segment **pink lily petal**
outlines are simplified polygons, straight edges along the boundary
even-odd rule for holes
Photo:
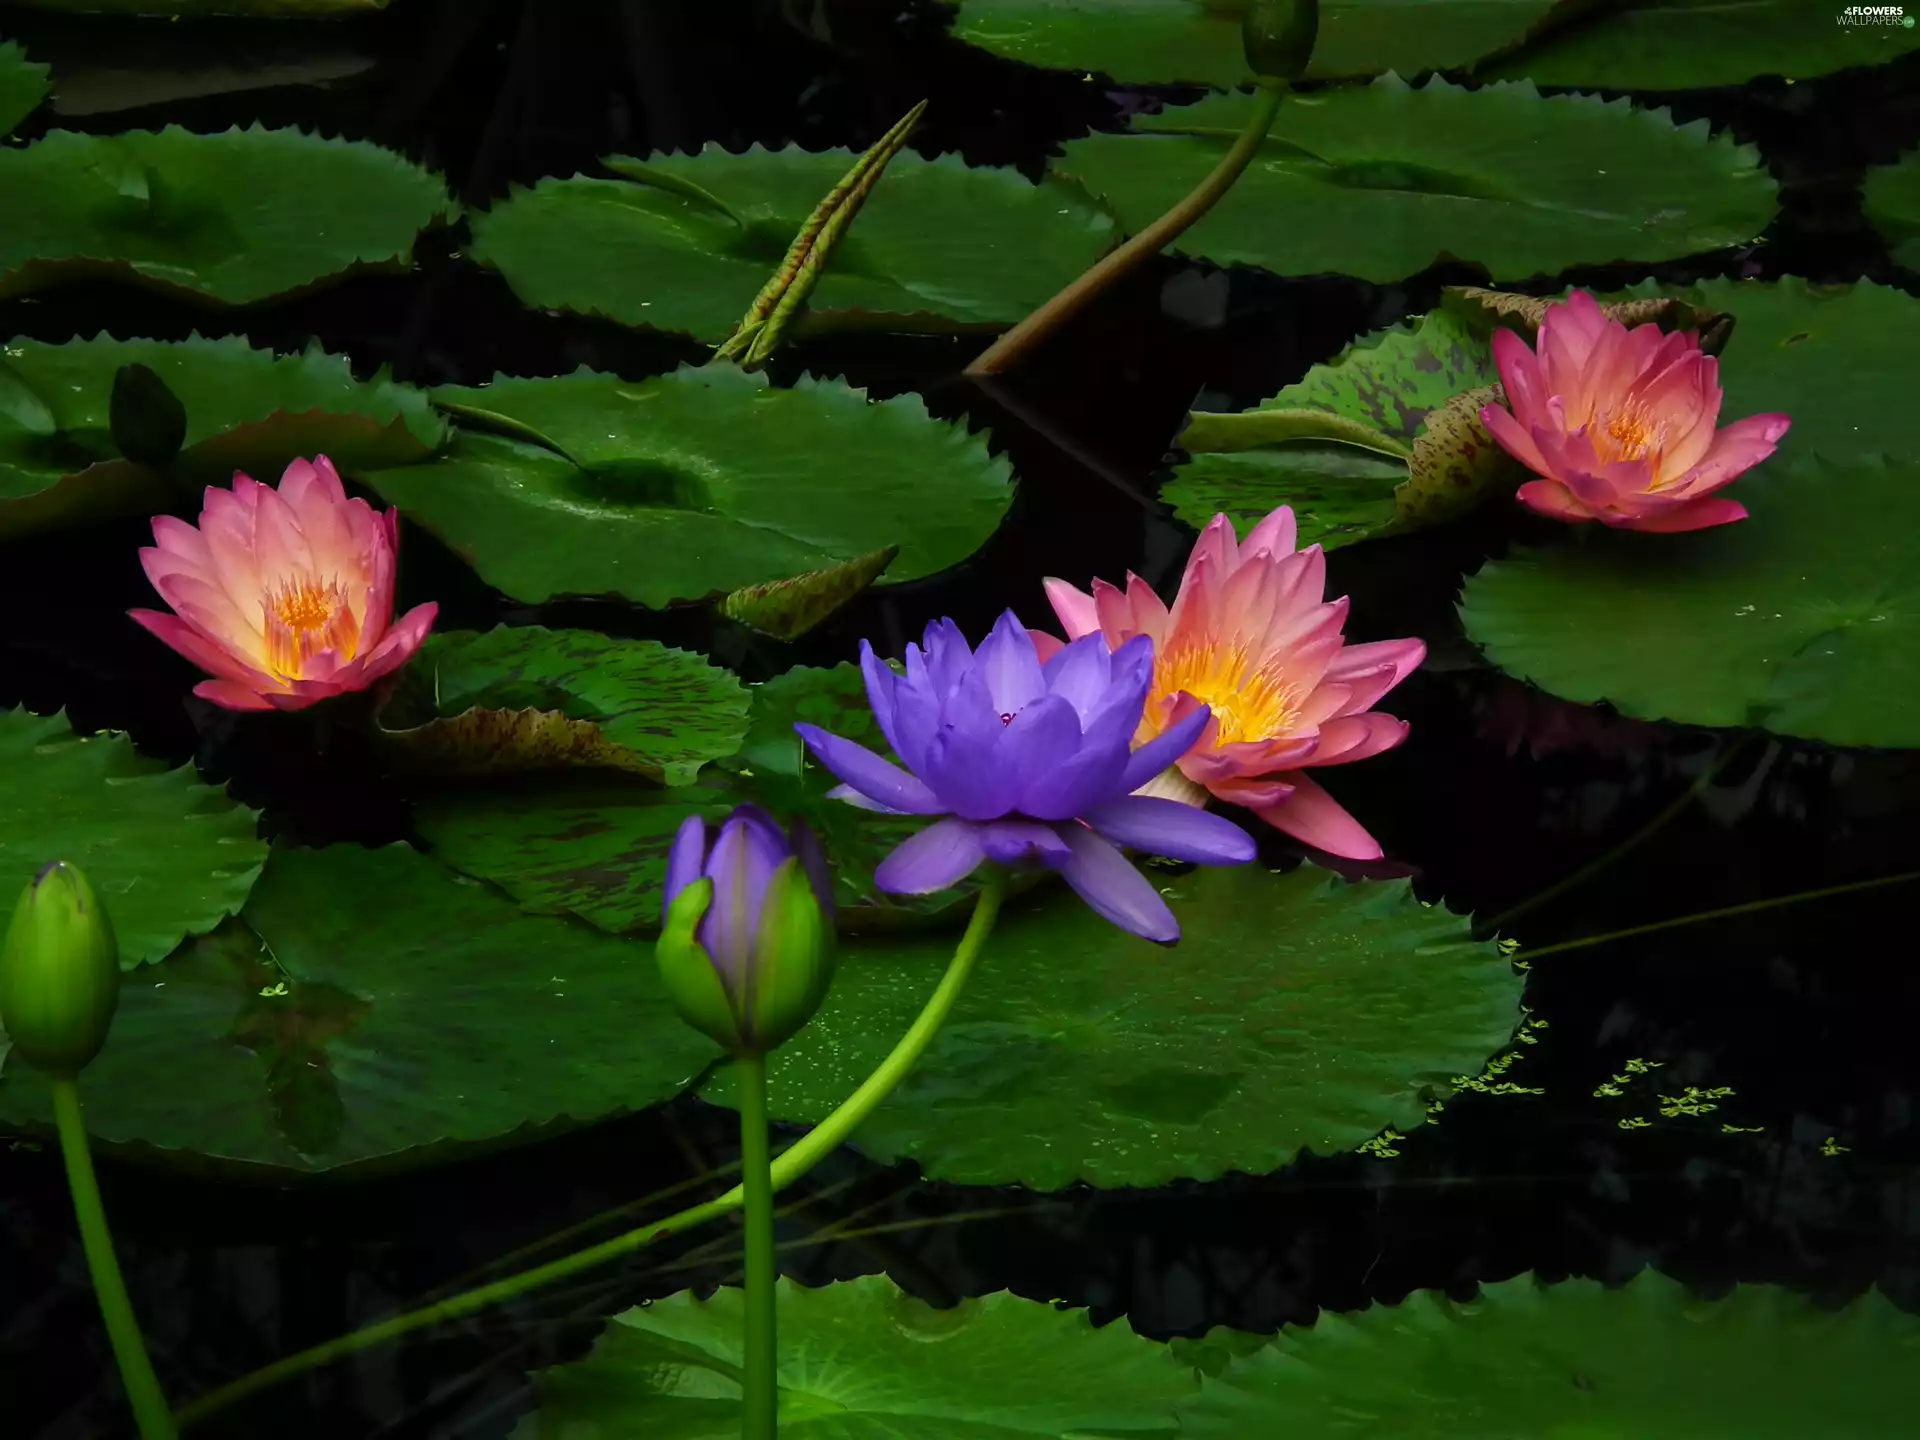
[[[1295,786],[1290,796],[1278,805],[1257,810],[1256,814],[1271,825],[1317,849],[1344,859],[1369,860],[1381,858],[1383,851],[1370,834],[1318,784],[1306,776],[1298,773],[1286,777]]]

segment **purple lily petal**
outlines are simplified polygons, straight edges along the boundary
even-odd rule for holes
[[[785,837],[762,815],[750,814],[741,806],[723,824],[707,861],[706,873],[714,885],[713,901],[695,933],[730,992],[738,994],[751,962],[761,909],[774,871],[786,858]]]
[[[919,895],[933,893],[960,882],[986,859],[976,825],[949,816],[902,842],[877,866],[874,877],[876,888],[891,894]]]
[[[1024,803],[1024,796],[1079,753],[1082,739],[1078,717],[1070,701],[1046,694],[1024,708],[1002,730],[996,742],[994,766],[1005,770],[1013,782],[1015,793],[1014,808],[1033,813]]]
[[[939,727],[943,694],[935,688],[918,646],[908,645],[906,675],[897,679],[893,689],[894,735],[891,741],[897,754],[909,770],[920,773],[923,769],[928,748]]]
[[[790,828],[788,839],[792,853],[798,857],[830,931],[833,926],[836,912],[832,876],[825,857],[817,838],[807,826],[796,821]]]
[[[925,663],[935,692],[943,695],[953,690],[973,659],[973,652],[956,624],[950,619],[942,619],[928,624],[923,636]]]
[[[1045,821],[1066,821],[1077,817],[1087,806],[1115,798],[1116,777],[1124,768],[1128,751],[1127,736],[1118,734],[1105,737],[1084,737],[1077,751],[1051,772],[1028,785],[1021,798],[1022,814]]]
[[[977,830],[979,841],[987,857],[999,865],[1010,866],[1036,862],[1045,864],[1065,860],[1069,853],[1067,846],[1054,827],[1029,820],[999,820],[980,825]]]
[[[839,779],[890,809],[912,814],[939,814],[946,810],[924,782],[855,742],[831,734],[806,722],[796,722],[794,728],[818,760]]]
[[[678,828],[667,859],[662,912],[663,920],[674,899],[688,886],[700,877],[705,857],[705,822],[699,814],[686,816]]]
[[[1120,780],[1122,793],[1132,793],[1182,757],[1198,740],[1210,717],[1210,708],[1201,704],[1183,719],[1132,752]]]
[[[1070,853],[1052,865],[1095,913],[1124,930],[1156,943],[1170,944],[1179,939],[1179,926],[1155,887],[1108,842],[1084,826],[1067,825],[1059,831]]]
[[[891,815],[906,815],[911,813],[894,809],[870,798],[850,785],[842,784],[830,789],[826,794],[826,798],[838,800],[853,806],[870,812]]]
[[[1106,838],[1125,847],[1175,860],[1210,865],[1242,864],[1253,859],[1257,848],[1252,836],[1224,817],[1167,798],[1133,796],[1084,810],[1080,818]]]
[[[951,697],[943,713],[943,723],[927,748],[923,770],[932,793],[943,802],[940,808],[972,820],[996,819],[1012,809],[1018,797],[1018,777],[1012,768],[996,760],[996,752],[1005,727],[985,702],[985,688],[974,671],[962,683],[960,696]],[[965,696],[970,687],[978,690],[978,696]]]
[[[1153,669],[1152,641],[1143,635],[1133,638],[1111,654],[1109,688],[1083,718],[1083,729],[1091,735],[1118,723],[1130,739],[1139,724],[1143,706],[1151,686]],[[1105,644],[1103,636],[1096,630],[1073,644]]]
[[[987,638],[975,653],[975,671],[985,682],[993,709],[1002,719],[1014,716],[1045,693],[1046,689],[1039,660],[1030,635],[1010,608],[1004,612]]]
[[[875,653],[870,643],[863,639],[860,644],[860,667],[871,711],[889,746],[904,758],[896,722],[898,677]]]
[[[1083,723],[1109,690],[1111,681],[1111,654],[1100,635],[1088,636],[1100,643],[1089,645],[1078,642],[1068,644],[1054,654],[1043,666],[1043,674],[1051,693],[1070,702]]]

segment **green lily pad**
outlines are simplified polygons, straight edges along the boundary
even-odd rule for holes
[[[1289,1435],[1382,1440],[1481,1440],[1529,1437],[1558,1440],[1802,1440],[1877,1440],[1909,1428],[1920,1394],[1912,1357],[1920,1345],[1920,1322],[1873,1291],[1836,1313],[1778,1286],[1742,1285],[1720,1301],[1701,1300],[1664,1275],[1644,1273],[1618,1290],[1584,1278],[1547,1285],[1530,1276],[1484,1285],[1474,1300],[1456,1303],[1440,1292],[1418,1292],[1396,1307],[1377,1305],[1350,1315],[1324,1314],[1310,1327],[1288,1326],[1274,1342],[1237,1359],[1181,1411],[1179,1434],[1201,1440]]]
[[[292,459],[325,453],[348,472],[419,461],[444,442],[447,426],[421,393],[381,375],[360,382],[345,359],[313,348],[292,357],[252,348],[241,337],[193,338],[186,341],[116,340],[104,336],[56,345],[17,339],[0,351],[0,540],[71,523],[142,513],[194,498],[202,485],[226,483],[236,469],[273,483]],[[147,366],[183,405],[187,422],[183,449],[165,469],[124,460],[112,432],[112,398],[117,374],[128,365]]]
[[[1498,382],[1489,344],[1459,317],[1443,309],[1426,315],[1414,327],[1400,326],[1358,340],[1331,362],[1317,365],[1302,379],[1247,412],[1194,414],[1176,442],[1191,453],[1160,493],[1179,519],[1199,529],[1218,512],[1227,513],[1241,534],[1279,504],[1294,507],[1302,544],[1319,543],[1328,549],[1383,534],[1422,519],[1410,482],[1410,463],[1428,418],[1461,393]],[[1316,430],[1331,433],[1342,425],[1352,427],[1355,443],[1329,443]],[[1333,426],[1315,427],[1313,417],[1332,418]]]
[[[317,281],[365,268],[402,269],[409,263],[416,234],[453,213],[442,179],[401,156],[373,145],[260,127],[201,136],[171,125],[162,131],[99,135],[55,131],[25,148],[0,150],[0,209],[10,220],[0,238],[0,297],[30,292],[74,277],[107,274],[233,306],[303,290]]]
[[[124,985],[112,1035],[85,1078],[88,1129],[101,1142],[152,1147],[174,1160],[289,1173],[405,1165],[642,1109],[675,1095],[712,1059],[714,1046],[678,1019],[660,986],[650,950],[572,923],[521,915],[510,902],[399,845],[374,850],[340,844],[320,850],[276,850],[240,918]],[[40,1079],[15,1070],[0,1085],[0,1124],[44,1125],[51,1103]]]
[[[1240,32],[1245,3],[1234,0],[960,0],[952,33],[957,39],[1035,66],[1097,72],[1127,83],[1188,83],[1234,86],[1249,78]],[[1327,0],[1319,6],[1319,29],[1308,73],[1309,78],[1359,77],[1391,70],[1406,74],[1458,68],[1519,41],[1555,7],[1555,0],[1422,0],[1415,5],[1386,0]]]
[[[1616,532],[1568,536],[1567,543],[1490,563],[1466,583],[1461,612],[1468,633],[1500,668],[1569,701],[1609,703],[1626,716],[1708,726],[1750,726],[1842,746],[1920,747],[1920,461],[1811,461],[1785,467],[1768,462],[1723,491],[1748,507],[1748,520],[1672,537]]]
[[[84,870],[110,915],[119,944],[123,970],[163,958],[187,936],[206,932],[242,907],[266,859],[267,846],[255,837],[258,813],[231,801],[222,788],[201,783],[191,765],[174,769],[141,754],[121,735],[76,736],[62,713],[44,718],[19,709],[0,712],[0,898],[7,907],[43,864],[68,860]]]
[[[733,754],[747,729],[748,691],[735,677],[699,656],[644,639],[618,639],[590,631],[503,626],[487,632],[435,632],[422,647],[380,718],[388,747],[441,773],[482,773],[563,766],[621,769],[674,785],[690,784],[705,763]]]
[[[549,179],[474,218],[473,258],[500,270],[522,301],[720,342],[740,320],[810,214],[859,159],[853,150],[752,149],[737,155],[711,143],[701,153],[605,162],[630,180]],[[831,257],[808,303],[808,329],[855,323],[931,330],[1010,326],[1090,266],[1115,240],[1113,218],[1074,182],[1051,177],[1036,185],[1011,168],[969,168],[956,155],[930,160],[897,154]]]
[[[1472,943],[1460,918],[1416,902],[1405,882],[1347,884],[1308,867],[1280,876],[1256,866],[1196,871],[1161,883],[1184,934],[1171,952],[1118,931],[1061,890],[1011,907],[988,941],[979,967],[926,1056],[854,1136],[856,1146],[882,1162],[913,1159],[932,1180],[1057,1190],[1075,1183],[1139,1187],[1279,1169],[1302,1154],[1349,1151],[1389,1126],[1410,1130],[1462,1072],[1475,1073],[1514,1033],[1521,981],[1493,943]],[[817,1018],[769,1059],[772,1113],[785,1120],[819,1122],[867,1075],[918,1013],[950,957],[952,936],[848,942],[841,951],[833,989]],[[729,1104],[734,1077],[723,1068],[703,1087],[703,1097]]]
[[[21,46],[15,41],[0,42],[0,135],[8,134],[39,105],[51,90],[49,67],[29,60]]]
[[[1250,167],[1221,201],[1174,245],[1179,252],[1223,265],[1251,264],[1289,275],[1344,274],[1380,282],[1397,281],[1445,260],[1472,262],[1496,278],[1520,280],[1581,264],[1660,260],[1745,243],[1765,229],[1775,211],[1776,187],[1753,148],[1710,135],[1705,120],[1675,127],[1665,112],[1587,96],[1542,97],[1529,83],[1501,83],[1471,92],[1435,79],[1416,89],[1390,74],[1365,87],[1289,98]],[[1098,134],[1068,143],[1057,166],[1110,203],[1127,232],[1138,232],[1187,194],[1222,159],[1255,103],[1253,96],[1233,93],[1132,121],[1135,134]]]
[[[966,559],[994,532],[1012,501],[1011,467],[962,427],[934,420],[915,394],[875,403],[840,381],[804,377],[792,388],[776,388],[762,375],[719,364],[634,382],[585,370],[551,379],[500,378],[487,387],[436,390],[467,417],[492,417],[523,436],[536,431],[551,447],[463,426],[449,449],[427,464],[378,471],[365,481],[473,563],[487,582],[522,602],[538,603],[563,595],[616,595],[655,608],[832,567],[898,544],[888,581],[918,579]]]
[[[1906,153],[1896,163],[1870,168],[1863,180],[1863,210],[1867,219],[1887,242],[1893,262],[1910,270],[1920,270],[1920,149]]]
[[[870,1276],[809,1290],[782,1279],[776,1293],[782,1440],[1055,1440],[1061,1437],[1167,1439],[1174,1431],[1173,1412],[1197,1388],[1192,1372],[1158,1343],[1136,1336],[1123,1320],[1095,1328],[1086,1310],[1063,1310],[1001,1291],[938,1310],[902,1292],[883,1276]],[[586,1359],[538,1373],[539,1408],[513,1431],[514,1440],[579,1440],[642,1435],[674,1440],[734,1440],[741,1432],[742,1292],[725,1287],[703,1301],[686,1291],[615,1316]]]
[[[696,811],[717,824],[737,803],[757,802],[784,822],[803,821],[815,831],[835,876],[838,927],[847,932],[902,929],[924,924],[969,899],[979,888],[972,882],[927,897],[889,897],[874,890],[871,877],[879,860],[926,822],[869,812],[826,797],[835,782],[824,770],[806,764],[793,721],[806,719],[891,756],[870,713],[857,666],[846,664],[830,670],[799,668],[753,689],[748,732],[737,753],[708,772],[701,785],[667,790],[594,781],[431,796],[415,808],[414,826],[444,864],[500,887],[532,914],[572,914],[616,934],[658,927],[667,853],[680,822]]]
[[[1612,90],[1680,90],[1739,85],[1762,75],[1809,79],[1851,67],[1881,65],[1920,45],[1920,31],[1903,27],[1898,18],[1884,24],[1849,26],[1838,23],[1846,6],[1823,0],[1617,0],[1586,17],[1546,33],[1534,43],[1483,68],[1485,78],[1529,78],[1539,85]]]

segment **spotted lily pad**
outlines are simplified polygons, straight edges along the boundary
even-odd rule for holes
[[[1240,33],[1245,0],[958,0],[954,37],[998,54],[1037,66],[1098,72],[1128,83],[1197,83],[1233,87],[1249,77]],[[1357,77],[1393,70],[1406,74],[1454,69],[1518,42],[1555,8],[1555,0],[1420,0],[1415,5],[1386,0],[1322,0],[1309,78]]]
[[[1280,876],[1257,866],[1199,870],[1160,882],[1184,934],[1171,951],[1120,932],[1058,888],[1012,903],[988,941],[977,970],[925,1057],[852,1139],[880,1161],[914,1160],[932,1180],[1053,1190],[1077,1183],[1139,1187],[1278,1169],[1308,1150],[1322,1155],[1354,1148],[1389,1126],[1411,1129],[1460,1073],[1477,1073],[1514,1032],[1521,981],[1493,943],[1472,943],[1460,918],[1416,902],[1404,882],[1347,884],[1308,867]],[[769,1059],[772,1113],[790,1121],[819,1122],[873,1069],[927,1000],[951,954],[952,936],[851,940],[842,948],[833,989],[815,1020]],[[722,1069],[701,1093],[727,1104],[734,1079]]]
[[[1199,529],[1217,512],[1227,513],[1242,534],[1278,504],[1294,507],[1302,544],[1317,543],[1328,549],[1446,517],[1458,508],[1426,497],[1479,497],[1508,477],[1483,447],[1471,455],[1425,434],[1430,417],[1443,411],[1456,396],[1498,382],[1489,345],[1458,316],[1443,310],[1356,342],[1333,361],[1314,367],[1307,376],[1247,412],[1193,414],[1177,442],[1191,454],[1161,492],[1181,520]]]
[[[487,632],[437,632],[422,646],[380,718],[388,752],[417,769],[460,774],[575,767],[623,770],[674,785],[691,783],[704,763],[733,753],[747,728],[748,691],[737,679],[698,656],[650,640],[613,638],[591,631],[502,626]]]
[[[292,459],[325,453],[349,473],[419,461],[443,442],[448,427],[422,394],[381,374],[366,382],[356,379],[347,360],[310,347],[300,355],[281,356],[249,346],[242,337],[194,338],[185,341],[117,340],[105,336],[55,345],[32,340],[12,340],[0,354],[0,540],[68,524],[143,513],[192,500],[206,484],[225,484],[236,469],[272,482]],[[185,412],[182,448],[165,467],[125,459],[114,433],[113,400],[117,377],[129,366],[143,366]]]
[[[1347,1315],[1323,1314],[1309,1327],[1293,1326],[1204,1380],[1199,1398],[1182,1407],[1178,1434],[1199,1440],[1239,1440],[1255,1435],[1483,1440],[1490,1436],[1657,1440],[1878,1440],[1906,1429],[1920,1397],[1912,1356],[1920,1346],[1920,1322],[1874,1291],[1833,1312],[1779,1286],[1742,1285],[1720,1300],[1699,1300],[1676,1281],[1651,1271],[1614,1290],[1586,1278],[1546,1284],[1531,1275],[1482,1286],[1476,1298],[1460,1303],[1435,1290]]]
[[[878,579],[899,552],[896,544],[822,571],[743,588],[725,597],[720,608],[725,616],[764,634],[785,640],[796,639],[812,630],[868,588]]]
[[[258,813],[230,801],[223,789],[202,783],[190,766],[174,769],[138,753],[121,735],[76,736],[62,714],[44,717],[17,709],[0,712],[0,905],[8,906],[43,864],[67,860],[84,870],[113,920],[124,970],[161,959],[185,937],[210,930],[244,903],[266,857],[267,846],[255,837]]]
[[[0,136],[9,133],[38,106],[50,91],[49,67],[29,60],[25,52],[15,41],[0,42]]]
[[[1002,1292],[963,1300],[953,1309],[934,1309],[875,1275],[810,1290],[781,1279],[776,1295],[782,1440],[907,1440],[1055,1440],[1059,1437],[1160,1440],[1173,1434],[1173,1410],[1197,1389],[1193,1372],[1160,1345],[1134,1334],[1123,1320],[1096,1327],[1086,1310],[1065,1310]],[[539,1408],[513,1431],[514,1440],[585,1440],[597,1436],[671,1436],[675,1440],[734,1440],[741,1432],[742,1292],[725,1287],[703,1301],[686,1291],[615,1316],[587,1358],[538,1373]]]
[[[474,221],[473,257],[499,269],[525,304],[595,315],[719,343],[739,321],[809,216],[860,158],[851,150],[751,149],[737,155],[711,143],[699,153],[605,162],[626,179],[550,179],[512,196]],[[1036,184],[1010,168],[967,167],[956,155],[929,160],[904,152],[894,157],[850,228],[833,248],[824,273],[808,300],[807,326],[818,331],[852,323],[924,330],[1006,326],[1020,319],[1093,263],[1115,240],[1113,218],[1074,182],[1051,176]]]
[[[973,883],[924,897],[888,897],[873,889],[871,874],[882,857],[926,822],[865,811],[826,797],[834,779],[806,761],[792,723],[805,719],[890,754],[872,718],[857,667],[847,664],[828,670],[799,668],[753,689],[749,729],[737,753],[708,770],[701,785],[668,790],[596,780],[433,795],[416,807],[414,825],[444,863],[499,887],[535,915],[569,913],[614,933],[652,930],[659,922],[666,858],[675,830],[687,815],[698,812],[716,824],[736,803],[758,802],[785,823],[806,822],[820,839],[834,874],[839,928],[851,932],[908,928],[944,915],[977,891]]]
[[[472,562],[486,581],[517,599],[535,604],[563,595],[616,595],[655,608],[825,569],[898,544],[887,581],[914,580],[964,560],[993,533],[1011,502],[1010,467],[963,427],[934,420],[914,394],[878,402],[837,380],[803,378],[793,388],[777,388],[762,375],[717,364],[634,382],[586,370],[548,380],[500,378],[486,388],[445,387],[434,396],[459,407],[464,424],[450,447],[430,463],[366,475],[366,482]]]
[[[1493,277],[1519,280],[1581,264],[1658,260],[1745,243],[1764,230],[1775,212],[1776,188],[1753,148],[1710,133],[1705,119],[1676,127],[1666,112],[1588,96],[1542,97],[1529,82],[1508,82],[1470,91],[1435,79],[1416,89],[1390,74],[1359,89],[1322,91],[1288,99],[1250,167],[1221,201],[1175,243],[1179,252],[1219,264],[1255,264],[1286,275],[1343,274],[1380,282],[1398,281],[1443,261],[1472,262]],[[1056,167],[1108,202],[1128,232],[1138,232],[1192,190],[1229,149],[1255,102],[1251,95],[1229,94],[1133,120],[1133,134],[1096,134],[1068,143]]]
[[[454,207],[440,178],[395,153],[364,143],[259,127],[201,136],[173,127],[101,136],[56,130],[25,148],[0,150],[0,211],[10,218],[0,237],[0,296],[20,294],[73,278],[104,274],[235,306],[286,294],[355,269],[406,267],[418,232],[450,216]]]
[[[660,987],[650,951],[579,924],[521,915],[511,902],[400,845],[378,849],[276,850],[240,918],[126,982],[108,1046],[86,1075],[88,1125],[97,1142],[144,1146],[175,1162],[287,1174],[396,1166],[506,1143],[646,1107],[678,1093],[715,1055],[713,1044],[680,1022]],[[51,1108],[43,1080],[16,1069],[0,1085],[0,1124],[44,1125]]]

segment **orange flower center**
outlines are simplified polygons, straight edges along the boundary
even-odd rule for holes
[[[287,577],[263,596],[265,658],[268,671],[285,680],[301,679],[313,657],[331,651],[341,664],[355,659],[361,628],[338,579],[324,582],[313,576]]]
[[[1665,420],[1648,417],[1636,407],[1629,406],[1605,415],[1593,417],[1586,429],[1596,457],[1602,464],[1650,460],[1654,486],[1658,483],[1667,433]]]
[[[1218,745],[1271,739],[1288,733],[1295,722],[1295,697],[1284,673],[1273,666],[1254,664],[1244,644],[1174,642],[1156,663],[1152,695],[1146,713],[1157,714],[1159,700],[1185,691],[1208,705],[1218,726]]]

